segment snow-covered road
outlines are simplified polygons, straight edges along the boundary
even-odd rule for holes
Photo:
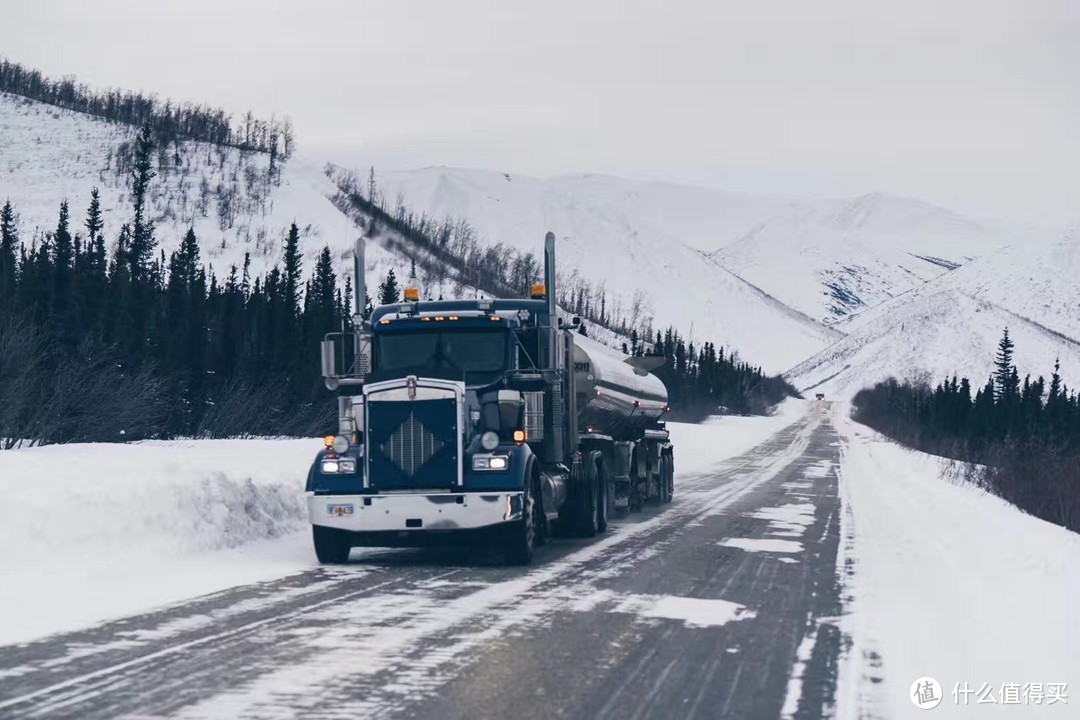
[[[560,539],[548,544],[530,569],[501,567],[495,558],[450,551],[356,551],[349,567],[305,571],[280,580],[244,586],[95,627],[6,648],[0,654],[0,717],[29,717],[379,717],[403,715],[422,717],[820,717],[832,701],[841,639],[835,624],[840,605],[834,564],[840,536],[836,481],[837,437],[821,410],[790,419],[763,443],[718,465],[680,473],[674,504],[618,520],[606,536],[594,541]]]

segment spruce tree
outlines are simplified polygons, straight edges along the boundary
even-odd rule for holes
[[[135,159],[132,171],[132,198],[134,215],[131,231],[130,245],[127,254],[133,280],[143,280],[148,273],[151,260],[154,256],[155,244],[153,222],[147,219],[146,201],[150,182],[155,176],[152,167],[154,145],[149,127],[144,127],[136,141]]]
[[[249,251],[244,253],[244,260],[242,268],[242,276],[240,288],[245,301],[251,296],[250,270],[251,260]]]
[[[104,226],[100,204],[100,194],[98,188],[94,187],[91,192],[91,200],[87,212],[87,218],[85,222],[85,226],[88,232],[88,245],[96,250],[98,243],[102,238],[102,234]]]
[[[15,295],[16,289],[17,267],[17,255],[16,250],[19,245],[19,240],[15,220],[15,214],[11,201],[6,201],[0,212],[0,308],[10,308],[10,302]]]
[[[299,229],[294,221],[290,228],[286,239],[284,251],[284,301],[290,313],[295,316],[299,310],[302,263],[302,258],[299,248]]]
[[[53,237],[53,282],[51,295],[52,299],[52,309],[57,326],[64,326],[68,318],[68,310],[72,304],[72,299],[70,295],[74,256],[73,240],[71,235],[69,226],[70,220],[68,202],[65,200],[61,202],[57,227]]]
[[[1051,377],[1051,381],[1047,405],[1056,404],[1061,395],[1060,357],[1055,359],[1054,371]]]
[[[995,363],[994,381],[995,385],[995,398],[999,402],[1009,398],[1013,391],[1012,376],[1014,371],[1013,360],[1014,344],[1009,335],[1007,326],[999,343]]]
[[[392,304],[400,301],[400,291],[394,270],[391,267],[386,278],[379,288],[379,303],[384,305],[387,304]]]

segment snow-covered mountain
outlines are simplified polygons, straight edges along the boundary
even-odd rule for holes
[[[986,228],[942,208],[921,201],[877,193],[853,199],[806,203],[761,223],[735,241],[711,254],[712,259],[777,298],[783,303],[829,325],[902,294],[951,269],[1002,246],[1007,238],[994,229]]]
[[[846,396],[890,376],[928,380],[934,383],[953,373],[964,375],[980,386],[992,372],[994,350],[1006,326],[1016,346],[1014,359],[1021,375],[1050,377],[1055,359],[1060,357],[1062,377],[1074,386],[1080,382],[1080,239],[1075,228],[1052,242],[1029,242],[1006,247],[835,326],[847,336],[785,373],[798,388]]]
[[[655,318],[655,326],[673,325],[695,341],[710,340],[737,350],[745,357],[775,373],[840,337],[838,333],[711,261],[706,249],[721,247],[763,218],[792,209],[789,201],[751,198],[729,193],[654,182],[641,182],[595,175],[578,175],[544,179],[478,170],[428,168],[382,175],[378,180],[381,193],[389,200],[400,196],[408,206],[437,218],[466,217],[486,242],[501,242],[519,250],[539,253],[545,230],[553,229],[561,241],[559,261],[563,275],[578,274],[604,286],[609,307],[629,307],[635,295],[645,298],[643,317]]]
[[[192,226],[200,240],[203,260],[222,278],[233,265],[242,266],[245,253],[251,254],[253,276],[261,274],[280,260],[284,235],[293,220],[300,226],[306,271],[310,271],[324,244],[336,252],[340,272],[350,271],[355,226],[329,202],[336,189],[319,168],[296,158],[286,163],[277,180],[269,176],[269,158],[265,153],[247,152],[200,143],[182,142],[178,166],[171,148],[154,168],[157,175],[150,186],[151,213],[159,246],[167,254],[177,247],[187,227]],[[117,149],[135,140],[135,128],[0,92],[0,204],[9,199],[17,212],[20,237],[29,244],[56,227],[60,201],[69,201],[73,232],[81,232],[92,188],[99,188],[107,238],[114,242],[122,224],[131,220],[129,176]],[[371,277],[383,277],[391,266],[399,273],[408,268],[408,261],[374,247],[366,256]]]
[[[436,167],[381,175],[378,183],[386,199],[401,197],[407,205],[435,217],[466,217],[485,240],[502,242],[521,250],[535,250],[545,228],[555,228],[564,240],[562,260],[585,276],[602,277],[606,290],[625,301],[636,292],[645,292],[654,317],[693,332],[697,339],[720,338],[771,370],[812,353],[840,337],[838,321],[910,291],[965,262],[1000,247],[1008,239],[995,230],[924,201],[876,193],[852,199],[801,201],[763,198],[657,182],[642,182],[595,175],[574,175],[544,179],[479,170]],[[683,319],[691,316],[692,329]]]
[[[754,197],[701,188],[588,174],[542,179],[482,170],[426,168],[378,174],[379,190],[391,206],[397,198],[430,217],[466,218],[485,244],[498,242],[539,254],[543,233],[552,228],[560,238],[560,267],[564,277],[578,276],[605,290],[609,309],[643,299],[642,318],[653,317],[658,328],[671,324],[694,341],[713,340],[772,372],[787,370],[799,386],[849,391],[890,374],[968,372],[974,379],[984,375],[994,343],[1007,323],[1018,341],[1017,358],[1024,372],[1047,373],[1055,355],[1071,370],[1080,336],[1080,297],[1074,288],[1080,269],[1074,234],[1047,245],[1005,234],[923,201],[879,194],[839,200],[805,201]],[[179,157],[160,158],[150,195],[160,248],[169,253],[190,224],[200,237],[204,260],[222,277],[249,252],[257,275],[279,260],[284,232],[294,219],[301,227],[306,269],[324,245],[331,246],[342,272],[349,272],[352,242],[359,230],[329,199],[337,190],[318,163],[294,157],[274,179],[267,155],[183,142]],[[129,215],[128,180],[118,149],[135,137],[132,128],[0,93],[0,197],[16,205],[22,238],[30,243],[55,226],[60,200],[70,201],[73,226],[80,228],[92,187],[101,188],[107,235],[112,240]],[[368,283],[379,282],[391,267],[404,278],[410,259],[372,244],[368,253]],[[1080,362],[1065,377],[1080,377]]]

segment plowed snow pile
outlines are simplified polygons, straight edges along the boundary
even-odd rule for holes
[[[0,451],[0,625],[0,643],[10,643],[240,584],[283,575],[314,564],[307,541],[303,488],[308,467],[319,445],[319,440],[221,440],[120,445],[85,444]]]

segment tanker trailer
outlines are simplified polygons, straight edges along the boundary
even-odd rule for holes
[[[599,437],[611,470],[612,507],[640,510],[646,499],[669,503],[673,496],[673,449],[662,417],[669,411],[666,386],[650,371],[664,362],[664,357],[645,356],[629,357],[594,340],[579,335],[574,338],[574,366],[579,427],[584,428],[583,443],[592,444]]]

